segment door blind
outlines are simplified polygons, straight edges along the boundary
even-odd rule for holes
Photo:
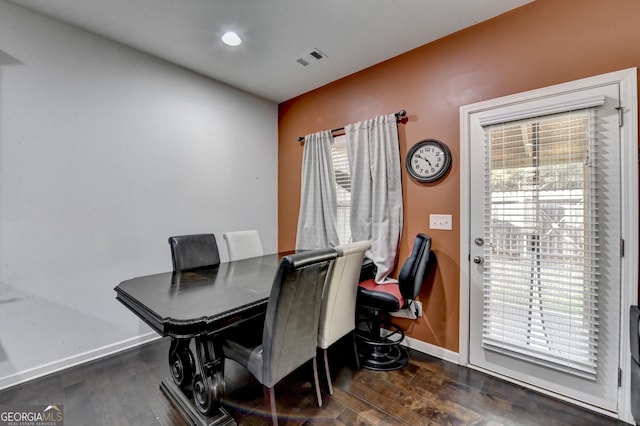
[[[596,108],[578,110],[484,126],[486,142],[486,199],[484,217],[485,235],[489,238],[484,247],[483,295],[484,299],[482,344],[484,348],[592,379],[596,378],[598,345],[598,257],[599,249],[598,226],[598,169],[596,147]]]

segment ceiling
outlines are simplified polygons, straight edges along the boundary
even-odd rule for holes
[[[116,41],[275,102],[281,102],[460,30],[528,3],[532,0],[245,0],[10,0],[16,4]],[[237,32],[244,41],[239,47],[228,47],[221,42],[220,35],[229,30]],[[316,49],[326,56],[318,61],[308,54]],[[304,66],[296,61],[305,58],[310,65]]]

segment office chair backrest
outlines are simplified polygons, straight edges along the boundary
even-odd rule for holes
[[[423,284],[426,279],[426,273],[428,264],[430,259],[431,245],[431,238],[424,234],[418,234],[415,239],[410,256],[404,263],[399,274],[398,279],[399,289],[406,304],[417,297]]]
[[[337,254],[332,248],[299,253],[284,257],[275,276],[268,303],[263,332],[262,344],[263,348],[263,386],[272,387],[280,380],[304,363],[316,357],[316,350],[320,309],[324,285],[331,262],[336,258]]]
[[[247,258],[262,256],[264,252],[259,232],[256,230],[247,230],[243,231],[239,231],[227,232],[223,234],[223,238],[225,239],[231,261]]]
[[[640,308],[633,304],[630,308],[630,346],[632,358],[630,362],[631,400],[631,411],[636,424],[640,424]]]
[[[335,247],[338,257],[331,268],[330,278],[325,286],[320,317],[318,347],[325,349],[345,335],[355,329],[355,310],[359,278],[365,253],[371,246],[370,241],[360,241]]]
[[[633,304],[630,308],[630,346],[632,357],[636,363],[640,364],[640,308]]]
[[[169,238],[169,242],[171,249],[172,259],[174,271],[180,271],[202,267],[219,265],[220,261],[219,252],[214,234],[193,234],[191,235],[173,236]]]

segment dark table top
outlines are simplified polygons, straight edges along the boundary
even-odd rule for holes
[[[161,335],[184,338],[213,333],[245,319],[250,318],[265,312],[270,291],[281,257],[293,252],[287,252],[223,263],[215,267],[196,269],[179,273],[169,272],[139,277],[124,281],[115,287],[116,298]]]

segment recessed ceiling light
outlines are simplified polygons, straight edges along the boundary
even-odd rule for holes
[[[240,45],[242,41],[241,39],[235,32],[229,31],[224,34],[221,38],[224,43],[230,46],[236,46]]]

